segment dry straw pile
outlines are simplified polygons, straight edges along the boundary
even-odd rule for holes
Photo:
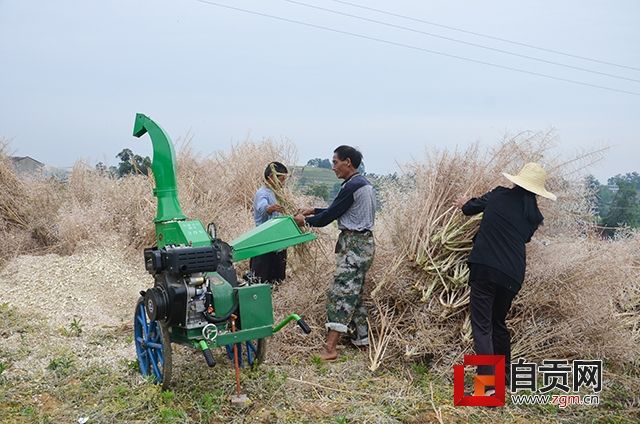
[[[8,157],[8,142],[0,139],[0,204],[0,238],[3,244],[0,250],[0,267],[4,264],[7,260],[21,253],[49,251],[57,242],[57,235],[55,215],[51,215],[48,211],[55,211],[61,205],[63,186],[59,181],[53,179],[47,180],[36,179],[23,181],[16,175],[11,161]]]
[[[628,363],[638,357],[640,292],[638,268],[638,237],[633,235],[614,241],[602,241],[595,233],[588,193],[580,177],[580,170],[598,158],[600,152],[582,154],[571,160],[563,162],[550,155],[553,140],[550,133],[524,133],[504,140],[489,152],[481,152],[476,145],[462,152],[431,152],[424,162],[407,165],[403,181],[384,190],[384,207],[377,225],[380,243],[395,247],[377,259],[375,287],[371,293],[379,329],[371,357],[373,370],[390,356],[402,355],[409,360],[434,360],[447,369],[465,353],[471,353],[471,332],[468,308],[469,297],[468,270],[465,263],[480,217],[465,217],[450,205],[457,196],[473,197],[480,196],[498,185],[511,186],[500,172],[517,173],[524,163],[534,161],[543,163],[550,175],[547,186],[560,197],[557,203],[538,198],[545,222],[528,247],[528,268],[524,288],[514,302],[509,322],[514,336],[513,356],[527,359],[596,357]]]
[[[514,302],[510,322],[514,335],[513,354],[530,360],[546,358],[600,358],[631,363],[639,357],[640,325],[640,285],[638,275],[638,250],[640,239],[633,234],[614,241],[603,241],[593,233],[587,193],[576,172],[598,155],[585,154],[565,164],[548,155],[553,142],[550,134],[522,134],[502,141],[494,150],[484,152],[476,145],[463,152],[432,152],[425,161],[404,166],[404,175],[380,188],[381,209],[376,224],[376,258],[369,274],[367,301],[371,307],[371,370],[395,358],[418,361],[435,359],[435,363],[447,368],[470,350],[470,325],[467,312],[468,292],[465,260],[478,220],[464,217],[450,205],[458,195],[478,196],[499,184],[507,185],[500,172],[516,173],[526,161],[541,161],[550,173],[549,189],[559,195],[558,203],[539,200],[546,221],[528,247],[528,271],[523,290]],[[2,252],[0,261],[22,252],[45,251],[66,254],[93,246],[103,248],[113,246],[114,236],[132,251],[132,257],[153,243],[155,207],[152,177],[133,176],[117,179],[99,173],[84,164],[76,164],[67,183],[50,180],[19,180],[3,153],[0,162],[0,237],[11,246]],[[178,177],[180,202],[186,215],[203,223],[216,222],[221,238],[229,241],[253,227],[251,207],[254,193],[262,183],[265,164],[277,160],[289,165],[297,161],[291,143],[266,140],[258,143],[248,141],[204,159],[193,153],[187,140],[178,150]],[[288,280],[274,291],[275,316],[294,311],[301,312],[318,334],[323,334],[325,289],[329,284],[335,265],[332,251],[338,233],[335,225],[317,231],[320,239],[306,246],[289,250]],[[309,338],[288,330],[274,339],[276,361],[318,349],[322,337]],[[301,207],[320,206],[318,200],[291,193],[291,183],[277,194],[285,199],[290,213]],[[245,263],[237,265],[241,274],[247,267]]]

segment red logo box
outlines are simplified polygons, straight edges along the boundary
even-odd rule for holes
[[[454,406],[494,406],[496,407],[505,405],[505,359],[504,355],[465,355],[463,365],[454,365]],[[474,395],[464,395],[464,367],[469,365],[476,366],[481,365],[495,367],[494,375],[478,375],[474,377]],[[493,386],[495,389],[495,396],[485,396],[485,391],[487,386]]]

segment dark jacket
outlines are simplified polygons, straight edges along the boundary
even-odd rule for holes
[[[314,227],[322,227],[327,225],[337,219],[339,228],[361,231],[366,230],[371,230],[374,224],[375,206],[375,197],[372,185],[366,178],[357,172],[342,183],[341,188],[336,197],[328,208],[315,208],[314,215],[305,218],[307,224]]]
[[[510,189],[500,186],[479,198],[473,198],[463,205],[462,210],[465,215],[473,215],[484,212],[478,232],[474,238],[473,247],[468,260],[471,269],[473,279],[474,264],[492,268],[507,276],[507,281],[493,281],[517,293],[524,280],[526,261],[525,243],[526,245],[544,219],[538,208],[535,195],[519,186]]]

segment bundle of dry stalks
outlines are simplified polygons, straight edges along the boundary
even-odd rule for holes
[[[7,144],[5,141],[0,141],[0,189],[3,193],[0,197],[0,237],[2,237],[4,247],[0,253],[0,267],[17,252],[23,250],[24,246],[28,244],[30,238],[27,230],[28,224],[28,218],[23,207],[26,195],[26,189],[24,185],[15,174],[12,164],[6,154]]]
[[[278,161],[288,165],[295,164],[295,150],[290,142],[266,139],[260,142],[247,141],[232,146],[229,152],[218,151],[210,158],[201,159],[192,153],[188,142],[180,147],[178,155],[178,177],[181,203],[186,214],[204,222],[216,221],[224,239],[229,240],[254,226],[251,211],[254,195],[258,188],[264,184],[264,170],[269,162]]]
[[[219,152],[208,158],[202,158],[193,153],[187,140],[177,150],[177,166],[178,196],[183,212],[191,219],[200,219],[203,223],[216,222],[221,239],[230,240],[253,226],[251,211],[253,196],[258,187],[262,184],[264,168],[269,161],[278,160],[288,164],[294,160],[290,144],[266,140],[261,143],[246,142],[233,146],[229,153]],[[68,182],[68,200],[61,209],[58,220],[62,252],[71,253],[80,242],[100,242],[100,233],[120,234],[125,244],[137,249],[152,245],[154,241],[153,221],[156,211],[156,200],[151,193],[155,184],[152,176],[134,175],[118,178],[96,172],[81,162],[74,167]]]
[[[526,162],[541,162],[549,174],[547,187],[559,197],[558,203],[539,198],[539,204],[545,217],[545,224],[536,234],[536,240],[546,240],[560,236],[574,241],[588,233],[593,219],[586,189],[577,171],[599,158],[601,151],[578,155],[575,159],[564,162],[549,154],[554,140],[550,133],[524,133],[507,139],[483,155],[475,145],[463,152],[436,152],[428,155],[424,163],[411,164],[405,168],[406,174],[400,182],[386,187],[383,193],[385,208],[377,224],[386,243],[396,247],[397,251],[382,258],[378,251],[374,269],[376,286],[372,293],[376,303],[386,303],[399,312],[408,312],[404,320],[397,320],[388,351],[415,359],[432,358],[448,366],[471,348],[471,329],[468,311],[468,270],[465,262],[480,218],[464,216],[451,205],[458,196],[478,197],[498,185],[511,185],[500,173],[507,172],[515,175]],[[637,332],[633,334],[628,311],[613,306],[601,313],[593,314],[587,306],[606,299],[612,305],[618,305],[622,295],[620,290],[577,290],[579,285],[596,285],[606,271],[602,264],[587,258],[582,261],[538,248],[528,261],[540,264],[529,268],[522,297],[514,308],[513,329],[515,334],[514,353],[535,359],[544,356],[565,357],[571,353],[589,355],[600,345],[600,354],[607,349],[598,340],[637,340]],[[582,301],[573,303],[570,315],[543,306],[530,293],[543,287],[535,281],[549,281],[535,273],[548,268],[543,265],[552,259],[564,263],[568,274],[556,274],[554,278],[562,283],[566,289],[580,292]],[[610,349],[607,355],[624,358],[634,351],[629,343],[620,343],[621,349]],[[602,241],[593,241],[596,252],[606,257],[615,246]],[[626,280],[638,290],[638,271],[625,268],[633,277]],[[603,334],[607,328],[620,328],[615,337]],[[380,263],[395,263],[394,270],[381,268]],[[573,333],[580,335],[583,340],[567,342]],[[625,317],[622,329],[616,320],[620,313]],[[617,281],[610,273],[608,286],[614,287]],[[592,316],[597,316],[598,325],[589,324]],[[531,325],[534,316],[538,325]],[[608,342],[606,346],[612,347],[615,343]]]
[[[149,177],[142,175],[132,175],[119,179],[101,173],[92,169],[83,162],[75,163],[67,184],[67,199],[59,210],[57,220],[58,224],[59,252],[68,254],[74,252],[78,246],[83,246],[87,244],[100,245],[110,242],[112,234],[120,234],[123,244],[136,247],[153,242],[152,223],[156,203],[151,194],[152,181]]]
[[[574,238],[556,237],[543,244],[538,241],[529,247],[528,279],[519,296],[515,299],[509,324],[515,333],[513,352],[515,357],[549,358],[571,358],[586,357],[607,359],[619,363],[632,362],[640,356],[640,276],[638,272],[640,235],[613,241],[591,237],[578,239]]]
[[[7,154],[8,145],[7,141],[0,141],[0,190],[2,194],[0,198],[0,236],[3,241],[3,248],[0,254],[0,266],[8,259],[21,253],[29,252],[48,251],[57,244],[56,212],[65,198],[62,184],[58,180],[52,179],[33,178],[24,180],[17,175]]]
[[[22,181],[16,175],[10,160],[6,152],[9,144],[5,141],[0,139],[0,189],[3,194],[0,198],[0,216],[4,226],[12,226],[23,229],[28,227],[27,215],[24,209],[26,193],[26,188]]]

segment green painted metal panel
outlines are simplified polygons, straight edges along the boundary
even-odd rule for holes
[[[218,335],[216,342],[216,346],[220,347],[221,346],[253,340],[272,336],[272,326],[265,326],[261,327],[254,328],[247,330],[241,330],[234,332],[227,332],[227,333]]]
[[[202,329],[192,329],[188,330],[184,328],[173,326],[175,327],[169,327],[170,337],[171,342],[180,344],[188,346],[192,346],[194,340],[199,340],[203,339],[202,333]]]
[[[207,342],[210,348],[222,347],[230,344],[243,342],[272,336],[272,326],[265,326],[263,327],[253,328],[246,330],[239,330],[235,332],[228,331],[223,333],[219,333],[214,342]],[[169,327],[171,342],[187,346],[193,347],[193,341],[197,342],[203,339],[201,329],[186,330],[178,327]]]
[[[215,317],[222,317],[229,313],[234,304],[234,289],[225,279],[216,272],[208,274],[209,280],[209,286],[212,294],[215,312]]]
[[[239,304],[240,322],[243,329],[247,329],[256,327],[269,326],[273,326],[273,312],[271,290],[271,286],[266,284],[258,284],[250,286],[238,287],[237,289]]]
[[[302,243],[313,240],[317,238],[315,234],[310,232],[302,232],[291,216],[284,216],[271,219],[257,227],[238,237],[230,243],[233,249],[233,260],[238,261],[258,256],[263,254],[280,250]]]
[[[196,247],[207,246],[211,246],[211,240],[203,225],[200,221],[196,220],[190,221],[181,221],[177,222],[188,243],[186,244]]]
[[[173,222],[156,223],[156,242],[158,248],[162,248],[168,245],[186,245],[186,238],[177,224],[177,220]]]
[[[167,245],[190,245],[196,247],[211,245],[211,239],[200,221],[193,220],[187,221],[176,221],[156,223],[156,242],[159,249]]]

